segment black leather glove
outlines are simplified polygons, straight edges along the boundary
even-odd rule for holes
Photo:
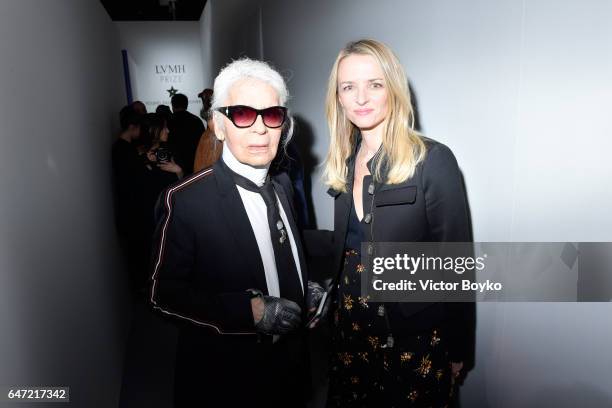
[[[264,303],[264,311],[263,316],[260,321],[255,324],[255,327],[258,332],[271,335],[281,335],[286,334],[299,328],[301,324],[301,309],[298,304],[287,299],[270,296],[260,296]]]

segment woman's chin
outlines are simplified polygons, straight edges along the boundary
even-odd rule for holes
[[[353,124],[362,131],[370,131],[382,125],[384,121],[385,120],[365,120],[361,119],[363,120],[357,120],[353,121]]]

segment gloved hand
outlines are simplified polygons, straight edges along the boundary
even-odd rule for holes
[[[316,282],[308,281],[307,305],[308,309],[308,328],[311,329],[315,328],[319,324],[320,320],[324,319],[329,309],[329,298],[325,299],[325,303],[320,316],[314,317],[320,303],[325,295],[326,291],[323,287]]]
[[[263,316],[259,321],[255,323],[255,327],[258,332],[271,335],[281,335],[286,334],[300,327],[301,323],[301,309],[298,304],[287,299],[270,296],[260,296],[264,306]]]

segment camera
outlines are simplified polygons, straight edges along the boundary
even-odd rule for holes
[[[158,163],[165,162],[169,162],[171,161],[173,156],[171,151],[168,148],[164,147],[159,147],[155,152],[156,160]]]

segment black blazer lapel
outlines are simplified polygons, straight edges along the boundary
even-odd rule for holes
[[[348,168],[347,181],[348,192],[343,192],[330,188],[327,193],[334,198],[334,251],[335,255],[334,262],[334,280],[338,277],[341,271],[341,265],[344,254],[344,247],[348,226],[350,214],[353,203],[352,193],[354,174],[354,160],[358,144],[361,139],[360,134],[357,134],[358,139],[354,146],[352,155],[345,161]]]
[[[348,192],[346,193],[342,193],[335,199],[334,212],[334,243],[335,249],[334,270],[336,274],[339,274],[341,270],[341,264],[344,253],[344,247],[348,226],[349,219],[352,203],[352,194]]]
[[[251,224],[236,186],[230,175],[225,171],[223,162],[222,164],[220,159],[214,166],[214,172],[221,197],[223,215],[227,225],[231,229],[236,245],[234,249],[235,256],[241,257],[245,259],[246,268],[253,274],[257,286],[255,289],[261,290],[264,294],[268,294],[264,268],[259,249]]]

